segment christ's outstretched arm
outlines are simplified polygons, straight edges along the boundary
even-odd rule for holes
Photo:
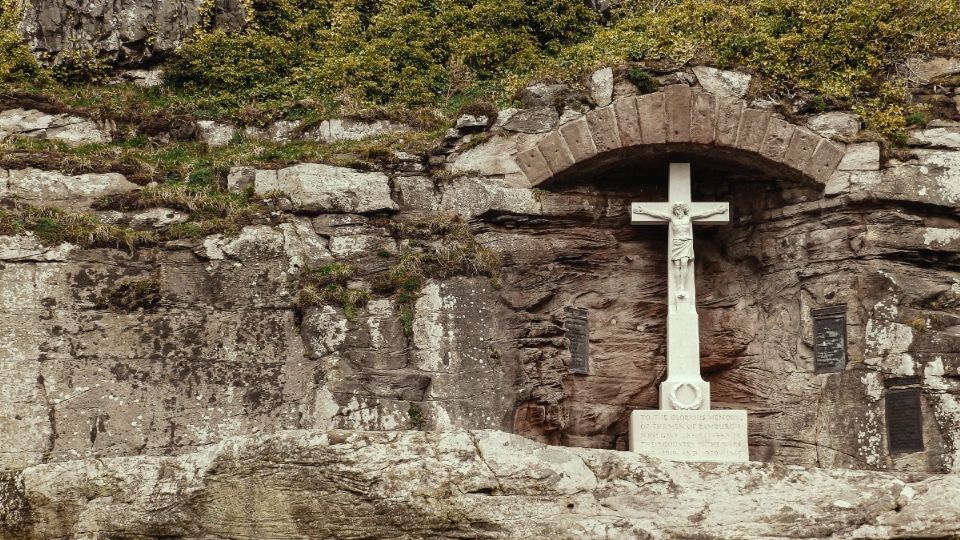
[[[702,212],[696,213],[691,214],[691,218],[696,219],[704,218],[719,214],[727,213],[727,205],[718,205],[716,208]]]
[[[646,215],[661,219],[668,220],[672,217],[669,213],[664,212],[660,212],[644,208],[642,206],[636,205],[633,209],[633,215]]]

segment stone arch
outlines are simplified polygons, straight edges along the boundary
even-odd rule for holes
[[[525,175],[528,187],[536,187],[583,164],[605,154],[654,145],[695,145],[757,158],[777,164],[823,188],[836,170],[845,152],[845,145],[826,138],[805,127],[792,124],[770,111],[749,107],[743,99],[727,96],[719,96],[697,87],[675,84],[650,94],[618,98],[610,105],[592,110],[581,117],[558,126],[533,146],[518,153],[515,158],[516,165]]]

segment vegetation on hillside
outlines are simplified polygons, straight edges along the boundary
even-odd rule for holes
[[[956,51],[960,40],[960,3],[901,0],[743,0],[716,2],[697,0],[623,0],[604,21],[580,0],[247,0],[251,19],[245,32],[201,31],[166,64],[167,86],[144,93],[117,89],[119,103],[102,94],[112,90],[83,90],[82,74],[60,70],[53,74],[70,82],[50,82],[12,33],[16,0],[0,0],[0,80],[21,90],[51,93],[74,105],[90,101],[143,112],[161,110],[256,123],[279,117],[318,118],[381,106],[392,108],[436,107],[453,112],[463,103],[483,99],[507,103],[524,84],[543,79],[573,81],[597,66],[628,63],[666,67],[695,62],[752,69],[763,77],[766,91],[783,94],[808,93],[819,103],[857,109],[875,129],[889,135],[903,128],[905,116],[914,112],[905,96],[902,66],[907,56]]]
[[[0,83],[11,83],[35,81],[46,78],[46,73],[40,67],[30,52],[28,47],[22,41],[16,31],[19,18],[18,0],[0,0]]]

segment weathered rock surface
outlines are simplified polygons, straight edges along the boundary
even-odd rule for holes
[[[58,141],[74,146],[83,144],[96,143],[107,143],[112,140],[108,130],[103,129],[92,120],[68,114],[50,114],[35,110],[12,109],[0,112],[0,141],[12,136],[17,136]]]
[[[705,66],[697,66],[691,69],[696,76],[699,83],[705,90],[720,96],[741,98],[745,97],[749,89],[753,77],[749,74],[733,71],[721,70]]]
[[[139,229],[144,228],[161,228],[173,224],[182,223],[189,220],[189,215],[169,208],[153,208],[134,214],[131,218],[129,224],[131,227]]]
[[[138,185],[128,181],[122,174],[116,173],[68,175],[55,171],[46,171],[38,169],[5,170],[0,168],[0,196],[13,197],[38,205],[59,205],[65,207],[81,208],[87,206],[95,199],[102,196],[127,192],[139,189]]]
[[[960,122],[956,122],[951,125],[931,128],[912,132],[907,143],[914,146],[925,146],[954,149],[960,149]]]
[[[237,127],[229,124],[207,120],[202,120],[197,122],[197,138],[210,146],[216,147],[220,147],[228,145],[238,133]]]
[[[388,177],[380,172],[367,173],[345,168],[319,164],[302,164],[278,170],[256,170],[254,185],[257,193],[264,194],[279,190],[288,195],[299,210],[308,211],[327,211],[356,213],[374,212],[396,209],[396,203],[392,200]]]
[[[603,68],[592,73],[590,80],[590,93],[592,101],[599,107],[603,107],[610,104],[613,96],[614,82],[614,76],[611,68]]]
[[[912,76],[922,83],[925,83],[933,81],[940,77],[951,75],[956,73],[960,73],[960,58],[951,58],[938,56],[926,59],[912,59],[908,64]]]
[[[357,140],[405,131],[409,129],[406,125],[386,120],[374,120],[368,121],[353,119],[331,119],[322,121],[316,128],[306,131],[303,138],[326,142],[332,142],[350,140]]]
[[[410,129],[406,124],[388,120],[367,120],[352,118],[337,118],[325,120],[314,126],[305,128],[302,122],[298,120],[278,120],[263,128],[249,126],[244,129],[244,136],[253,139],[264,139],[279,143],[295,140],[330,142],[357,140],[404,132]]]
[[[559,120],[559,116],[554,106],[543,106],[519,111],[509,117],[503,125],[503,128],[509,131],[513,131],[525,133],[540,133],[549,131],[557,126]]]
[[[159,86],[163,81],[163,71],[161,67],[147,70],[143,69],[125,70],[120,75],[123,80],[129,81],[139,86],[149,88]]]
[[[524,107],[531,108],[541,106],[548,106],[555,107],[565,99],[573,90],[567,85],[563,84],[550,84],[538,83],[525,88],[521,91],[520,100]]]
[[[855,115],[848,113],[836,111],[832,111],[810,117],[807,122],[808,127],[814,131],[825,137],[832,137],[836,136],[851,137],[855,135],[859,132],[861,123],[860,119]]]
[[[75,57],[100,59],[117,66],[138,66],[156,62],[177,48],[201,21],[203,9],[210,9],[212,26],[229,31],[242,29],[245,19],[243,2],[239,0],[216,0],[212,2],[197,0],[134,1],[94,0],[79,2],[72,0],[35,0],[25,3],[20,30],[35,53],[53,63],[69,62]]]
[[[752,463],[736,465],[704,465],[673,463],[623,452],[549,447],[498,431],[394,432],[288,431],[269,436],[231,438],[197,452],[177,457],[135,457],[75,461],[30,467],[6,478],[0,501],[5,514],[0,533],[25,540],[74,537],[291,538],[327,536],[344,538],[433,537],[507,538],[699,538],[722,539],[763,538],[949,538],[960,534],[960,476],[900,477],[885,473],[811,469]]]
[[[878,143],[874,142],[852,144],[848,145],[844,156],[838,165],[837,170],[842,171],[872,170],[880,170],[880,148]]]

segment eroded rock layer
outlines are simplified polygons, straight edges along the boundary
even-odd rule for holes
[[[0,507],[5,510],[0,535],[24,539],[124,537],[203,538],[602,538],[698,538],[721,539],[764,538],[952,538],[960,533],[960,478],[956,475],[909,478],[886,473],[801,468],[767,464],[720,465],[671,463],[624,452],[552,447],[500,432],[457,430],[437,433],[413,432],[288,431],[268,436],[227,439],[202,451],[177,457],[129,457],[39,465],[4,477],[0,489]]]

